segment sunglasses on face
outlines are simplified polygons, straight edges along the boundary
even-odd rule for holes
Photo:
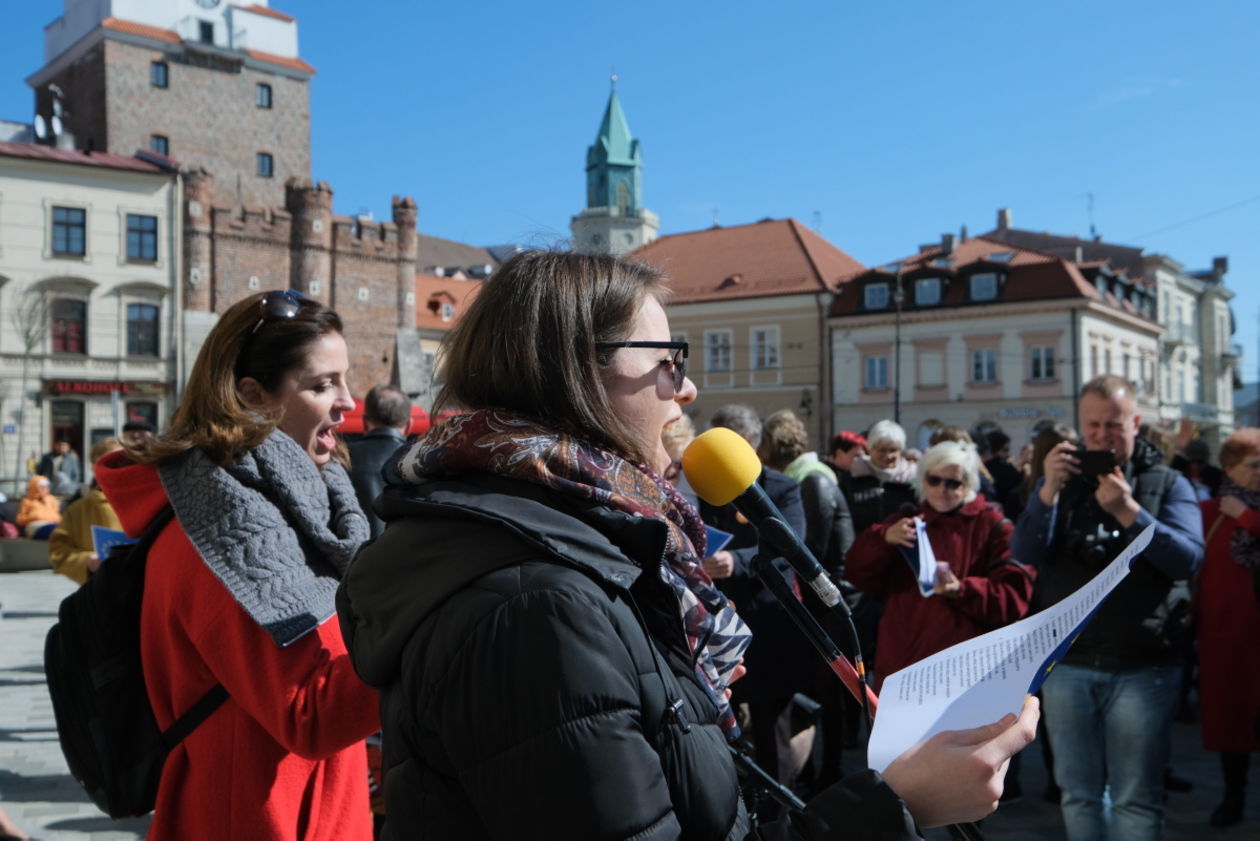
[[[303,302],[309,300],[306,296],[295,290],[273,290],[265,293],[259,302],[260,310],[260,317],[250,333],[256,333],[261,326],[268,320],[280,320],[293,318],[298,312]]]
[[[926,475],[925,480],[926,484],[931,487],[937,487],[943,484],[948,491],[956,491],[962,488],[964,483],[959,480],[932,475]]]
[[[664,342],[642,341],[628,341],[626,342],[604,343],[596,343],[596,350],[607,350],[621,348],[644,348],[669,349],[674,351],[671,359],[662,364],[669,364],[675,393],[681,393],[686,377],[686,368],[689,351],[689,343],[672,341]]]

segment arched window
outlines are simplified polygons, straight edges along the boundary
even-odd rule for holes
[[[619,181],[616,190],[616,203],[618,215],[624,216],[628,215],[630,206],[630,192],[628,186],[625,181]]]

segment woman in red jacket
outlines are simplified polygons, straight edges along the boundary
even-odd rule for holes
[[[957,643],[1024,617],[1028,610],[1036,572],[1011,558],[1009,541],[1013,528],[1000,509],[978,494],[979,462],[973,445],[947,441],[932,447],[919,462],[917,481],[921,504],[917,511],[902,511],[860,533],[847,556],[846,578],[859,589],[884,600],[873,672],[878,685],[887,675]],[[922,517],[938,566],[935,588],[924,596],[917,581],[916,517]]]
[[[348,352],[337,314],[293,291],[251,295],[225,312],[202,347],[169,432],[142,448],[112,454],[97,464],[97,477],[129,534],[138,535],[169,503],[175,514],[150,551],[143,598],[141,653],[149,697],[160,727],[166,728],[218,684],[229,698],[172,751],[164,764],[149,841],[249,838],[258,841],[368,841],[372,836],[364,739],[380,727],[376,695],[355,675],[334,615],[334,589],[369,530],[346,473],[333,459],[335,429],[353,405],[346,383]]]
[[[1202,732],[1205,750],[1219,752],[1225,791],[1223,800],[1210,816],[1211,826],[1224,827],[1238,823],[1242,817],[1250,753],[1260,750],[1260,660],[1256,656],[1256,643],[1260,638],[1260,483],[1260,429],[1249,428],[1236,431],[1223,443],[1219,459],[1227,479],[1220,488],[1221,496],[1201,503],[1206,549],[1197,592],[1197,629]]]

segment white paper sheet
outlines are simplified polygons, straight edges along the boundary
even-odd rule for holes
[[[917,578],[921,595],[926,597],[933,595],[937,580],[937,563],[931,543],[926,530],[926,524],[922,517],[915,517],[914,522],[916,530],[916,536],[918,565]]]
[[[868,747],[868,767],[882,772],[893,760],[915,744],[945,730],[968,729],[995,722],[1008,713],[1019,713],[1027,695],[1037,690],[1054,664],[1058,662],[1102,601],[1128,573],[1132,561],[1149,545],[1155,529],[1153,524],[1142,531],[1108,566],[1072,595],[1040,613],[943,650],[887,677],[879,697],[879,709]]]

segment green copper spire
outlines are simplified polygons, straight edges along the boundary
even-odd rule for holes
[[[634,216],[642,206],[641,184],[642,174],[642,157],[639,142],[631,136],[626,118],[616,93],[614,76],[613,85],[596,140],[587,153],[588,207],[611,207],[617,209],[617,216]]]

